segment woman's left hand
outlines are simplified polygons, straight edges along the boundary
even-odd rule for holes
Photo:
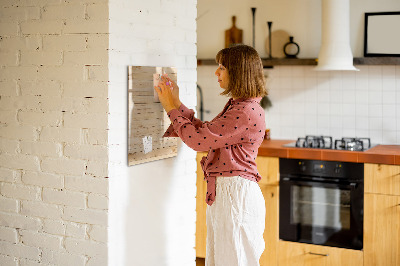
[[[154,88],[158,95],[160,101],[163,107],[166,111],[167,113],[171,110],[176,108],[174,104],[171,88],[171,87],[166,84],[163,80],[160,80],[158,87],[154,87]]]

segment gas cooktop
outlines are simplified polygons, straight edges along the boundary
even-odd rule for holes
[[[335,139],[334,142],[332,136],[318,136],[308,135],[305,137],[299,137],[296,142],[290,143],[282,146],[288,147],[307,148],[330,149],[338,150],[361,151],[365,151],[371,148],[376,145],[371,145],[370,138],[344,137],[340,139]]]

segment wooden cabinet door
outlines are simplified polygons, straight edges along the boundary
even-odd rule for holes
[[[208,154],[205,152],[198,152],[196,157],[197,165],[197,179],[196,186],[197,184],[196,203],[196,257],[205,258],[206,254],[206,237],[207,233],[206,224],[206,207],[207,205],[205,201],[205,195],[207,190],[206,183],[204,180],[204,175],[200,163],[202,157]]]
[[[400,196],[370,194],[366,193],[364,200],[364,259],[365,263],[364,266],[395,266],[400,265]]]
[[[279,258],[278,265],[281,266],[358,266],[363,265],[363,253],[362,251],[339,248],[315,245],[292,242],[284,241],[279,241]]]
[[[256,159],[257,168],[262,178],[259,182],[260,185],[279,185],[279,158],[275,157],[271,157],[259,156]]]
[[[277,254],[279,234],[278,204],[279,198],[279,186],[272,186],[260,185],[265,201],[266,207],[265,232],[264,230],[265,249],[260,259],[260,266],[277,266]]]
[[[395,165],[373,164],[364,164],[364,173],[365,177],[364,184],[364,192],[375,193],[390,195],[400,195],[400,165]]]

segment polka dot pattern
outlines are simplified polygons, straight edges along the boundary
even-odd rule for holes
[[[208,155],[201,160],[201,164],[207,184],[207,190],[206,201],[209,206],[215,201],[215,180],[220,176],[239,176],[257,182],[261,179],[256,167],[255,158],[257,157],[258,149],[264,139],[265,125],[264,111],[259,104],[261,98],[251,98],[249,99],[230,99],[225,106],[221,113],[216,116],[211,122],[203,122],[194,117],[194,111],[189,109],[182,104],[180,108],[171,110],[168,114],[172,123],[164,135],[164,137],[174,137],[179,136],[187,146],[197,151],[209,151]]]

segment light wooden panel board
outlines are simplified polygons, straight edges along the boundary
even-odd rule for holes
[[[155,101],[154,97],[153,80],[153,74],[160,74],[167,73],[170,78],[177,83],[177,72],[175,68],[171,67],[132,66],[128,66],[128,98],[129,96],[128,111],[129,124],[128,129],[128,164],[133,165],[173,157],[177,155],[177,138],[161,138],[170,124],[170,121],[166,113],[163,109],[161,103]]]

